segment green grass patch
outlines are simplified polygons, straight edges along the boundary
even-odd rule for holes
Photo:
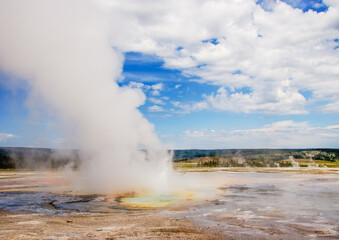
[[[13,172],[18,170],[12,168],[6,169],[1,169],[0,167],[0,172]]]
[[[324,167],[326,166],[330,168],[339,168],[339,161],[330,162],[330,161],[319,160],[315,160],[313,161],[317,164],[320,164],[318,165]]]
[[[197,163],[195,162],[174,162],[173,165],[174,168],[193,168],[197,166]]]

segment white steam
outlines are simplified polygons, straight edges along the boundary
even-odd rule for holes
[[[148,122],[136,108],[145,102],[145,97],[143,93],[135,89],[119,87],[115,81],[120,75],[122,69],[123,57],[119,52],[111,47],[110,43],[119,33],[110,22],[109,14],[99,6],[89,1],[74,1],[62,0],[54,1],[34,0],[30,1],[10,0],[0,2],[0,66],[1,70],[27,80],[32,88],[32,95],[43,100],[45,105],[49,107],[61,121],[65,135],[66,142],[79,147],[85,151],[85,161],[83,168],[87,180],[86,185],[100,191],[124,191],[139,187],[151,188],[155,186],[161,186],[161,181],[165,183],[170,156],[163,148],[154,131],[153,125]],[[148,149],[147,153],[139,150],[140,147]]]

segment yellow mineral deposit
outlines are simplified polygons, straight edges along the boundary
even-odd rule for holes
[[[121,198],[121,205],[125,206],[126,208],[135,209],[150,209],[167,207],[174,204],[182,203],[186,201],[192,200],[194,197],[194,193],[189,192],[185,191],[174,191],[167,195],[163,195],[141,194],[137,194],[133,196],[126,196]]]

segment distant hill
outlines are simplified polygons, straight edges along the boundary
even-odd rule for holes
[[[181,150],[175,150],[173,158],[174,161],[183,161],[189,159],[199,158],[204,157],[221,157],[225,158],[236,157],[241,157],[245,159],[256,159],[269,158],[272,160],[281,160],[289,157],[290,156],[298,156],[303,154],[303,152],[318,152],[335,153],[337,159],[339,156],[339,149],[317,148],[313,149],[226,149],[204,150],[199,149]]]

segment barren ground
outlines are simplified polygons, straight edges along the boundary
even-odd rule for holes
[[[51,215],[31,213],[14,213],[1,211],[0,220],[0,238],[3,239],[219,239],[222,237],[212,233],[206,233],[206,229],[201,228],[189,221],[181,219],[173,219],[161,217],[150,213],[132,214],[125,213],[78,215]]]

